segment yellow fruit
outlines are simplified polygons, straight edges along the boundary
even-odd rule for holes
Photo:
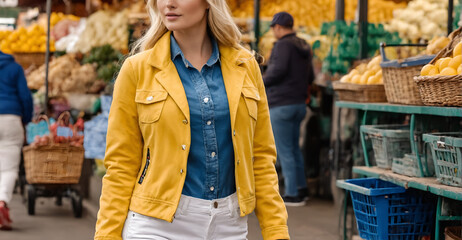
[[[447,67],[443,69],[444,70],[440,72],[440,75],[447,76],[457,75],[457,71],[455,69],[448,67]]]
[[[347,75],[343,76],[340,80],[340,82],[345,83],[346,83],[350,82],[351,78],[350,75]]]
[[[351,70],[349,74],[351,78],[355,75],[358,75],[359,73],[360,72],[356,69],[352,69],[354,70]]]
[[[457,69],[457,74],[462,74],[462,65],[460,65]]]
[[[368,70],[361,76],[360,80],[360,84],[367,84],[368,82],[369,77],[374,76],[374,73],[372,71]]]
[[[462,55],[458,55],[456,56],[449,62],[448,67],[450,67],[454,69],[456,69],[461,65],[462,61]]]
[[[450,41],[447,37],[442,37],[438,39],[437,39],[434,44],[437,49],[442,49],[448,45]]]
[[[372,84],[376,84],[378,80],[377,81],[378,78],[374,75],[375,76],[370,76],[367,81],[368,86],[369,85]]]
[[[459,42],[453,50],[453,57],[455,57],[461,55],[462,55],[462,42]]]
[[[443,58],[439,59],[435,65],[438,66],[439,71],[442,72],[442,70],[446,68],[447,66],[448,68],[449,62],[453,59],[448,57],[447,58]]]
[[[358,84],[360,84],[360,80],[361,76],[359,75],[354,75],[351,79],[351,83]]]
[[[382,78],[382,70],[379,70],[375,75],[376,77],[381,78]]]
[[[40,52],[40,47],[38,46],[32,46],[30,50],[33,54],[34,53]]]
[[[18,28],[17,32],[21,35],[25,35],[27,32],[27,30],[23,27],[19,27],[21,28]]]
[[[435,67],[437,66],[430,64],[428,64],[424,66],[421,70],[421,76],[431,76],[435,75],[439,73],[438,67]]]
[[[377,56],[373,58],[367,65],[367,69],[372,69],[373,67],[378,65],[378,67],[381,61],[381,56]]]
[[[361,74],[365,73],[365,72],[367,69],[367,64],[363,63],[356,67],[357,71],[358,69],[359,74]]]

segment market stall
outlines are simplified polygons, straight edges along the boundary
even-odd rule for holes
[[[382,83],[373,84],[375,75],[371,75],[371,66],[365,68],[357,67],[344,76],[334,87],[339,97],[335,104],[339,113],[353,109],[359,111],[357,128],[359,148],[356,152],[358,157],[354,162],[351,177],[370,177],[369,179],[337,180],[337,187],[347,190],[344,200],[343,237],[347,240],[347,212],[350,193],[360,237],[364,239],[389,238],[401,239],[405,237],[429,239],[452,239],[458,228],[448,226],[460,226],[462,213],[460,206],[461,196],[460,173],[461,155],[461,128],[462,106],[460,99],[462,84],[458,70],[461,51],[461,29],[454,31],[447,37],[443,36],[442,30],[433,29],[432,33],[440,31],[428,44],[382,44],[379,58]],[[424,10],[431,2],[412,1],[404,11]],[[339,168],[341,137],[338,132],[334,167]],[[451,12],[443,17],[450,20],[446,28],[450,30],[453,23],[452,16],[452,1],[445,5]],[[424,39],[426,33],[411,33],[406,29],[408,36],[400,35],[402,37]],[[394,198],[401,198],[401,206],[394,205]],[[419,205],[407,205],[410,198]],[[385,208],[382,204],[387,204],[387,208],[394,211],[378,211]],[[403,13],[399,9],[397,17],[391,21],[399,19]],[[379,94],[375,92],[380,84],[383,88]],[[367,201],[372,208],[363,208]],[[420,228],[406,228],[409,224]],[[439,26],[443,23],[429,20]],[[396,48],[406,49],[399,51],[390,51]],[[364,214],[368,214],[369,218],[364,218]],[[340,126],[340,118],[336,124]],[[405,206],[406,210],[399,208]]]

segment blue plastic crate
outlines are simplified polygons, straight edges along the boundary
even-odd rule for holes
[[[412,240],[419,239],[423,236],[430,236],[434,225],[435,201],[434,197],[422,191],[404,188],[389,182],[374,178],[367,178],[365,179],[353,179],[347,180],[339,184],[340,187],[349,190],[351,194],[358,229],[361,238],[369,240]]]

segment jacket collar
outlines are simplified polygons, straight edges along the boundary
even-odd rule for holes
[[[294,33],[290,33],[283,36],[278,40],[280,40],[294,36],[296,36],[296,35],[295,31]]]
[[[148,58],[147,63],[161,70],[166,68],[172,61],[171,53],[170,49],[171,39],[170,40],[171,35],[171,31],[168,31],[162,36],[150,51]],[[244,56],[248,54],[243,53],[243,50],[238,49],[231,47],[221,45],[223,44],[218,44],[219,48],[220,56],[221,59],[228,61],[237,65],[240,65],[250,58],[252,56]]]

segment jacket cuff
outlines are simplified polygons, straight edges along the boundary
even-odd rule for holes
[[[284,225],[285,226],[275,226],[266,228],[262,230],[262,235],[264,240],[272,240],[285,239],[289,240],[290,238],[288,230],[288,227]]]

